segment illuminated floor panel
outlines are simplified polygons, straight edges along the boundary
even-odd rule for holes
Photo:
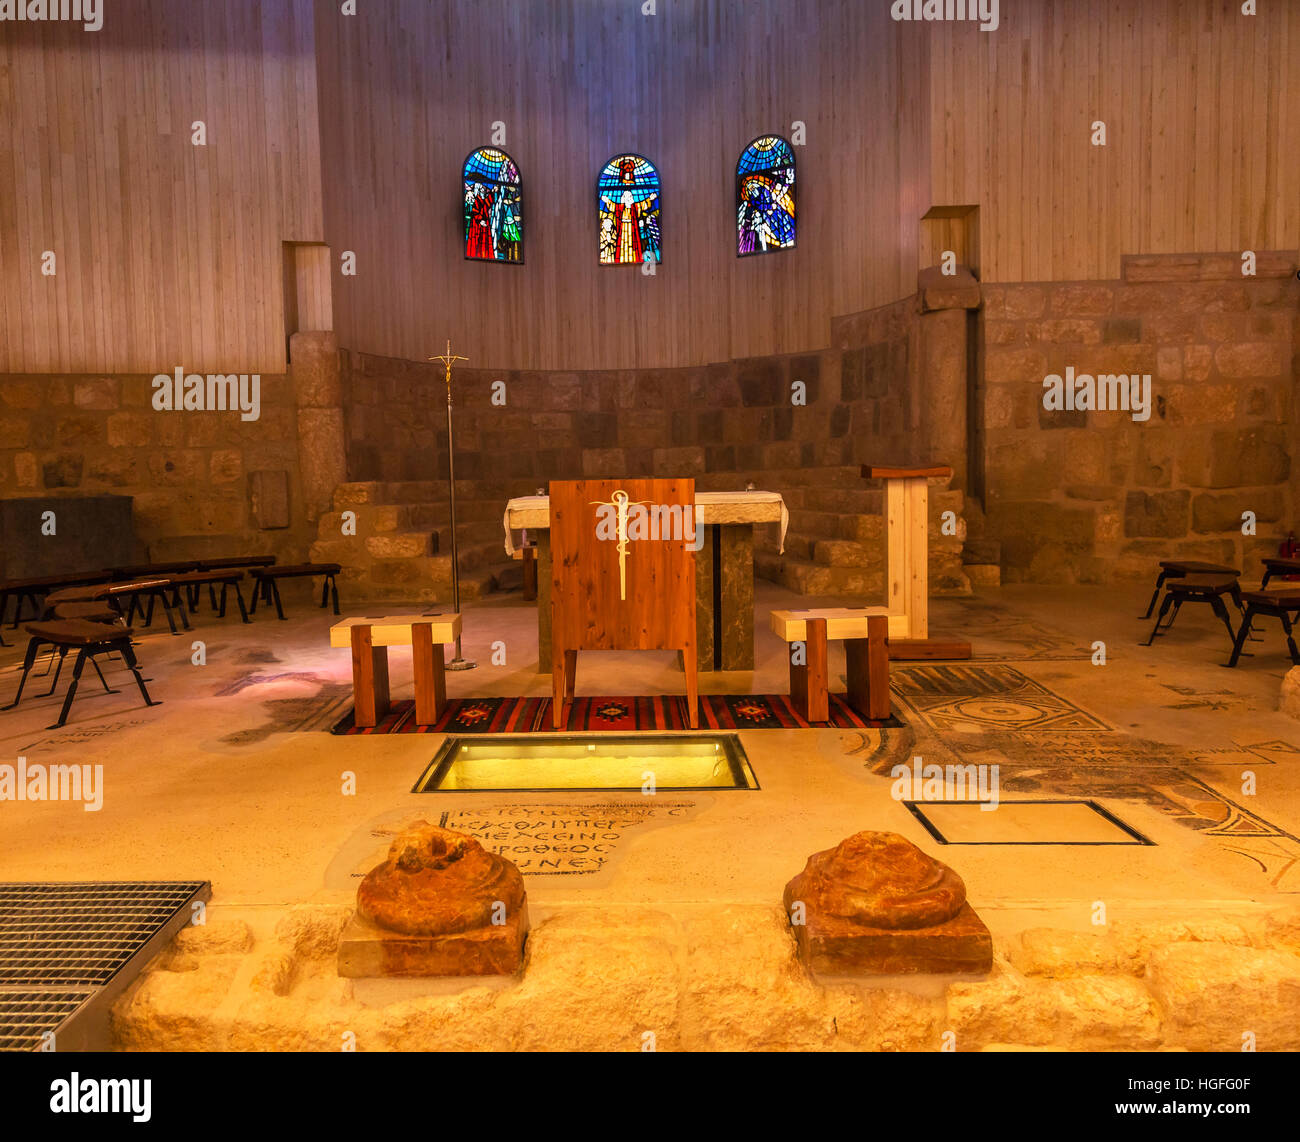
[[[449,737],[415,786],[414,792],[453,791],[615,791],[753,789],[759,786],[736,734],[669,735],[599,735],[539,739],[535,736]]]

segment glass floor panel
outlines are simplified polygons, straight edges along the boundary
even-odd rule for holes
[[[670,791],[760,788],[736,734],[550,735],[449,736],[415,786],[413,792],[470,791],[641,791],[650,789]]]

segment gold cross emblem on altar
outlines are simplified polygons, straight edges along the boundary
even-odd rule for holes
[[[620,601],[626,601],[626,569],[628,534],[627,526],[630,497],[625,490],[619,489],[612,493],[611,501],[591,501],[592,506],[616,508],[617,512],[617,550],[619,558],[620,582]],[[652,501],[636,501],[637,504],[647,504]]]

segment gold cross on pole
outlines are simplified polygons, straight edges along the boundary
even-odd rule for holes
[[[446,344],[446,352],[442,355],[428,358],[429,361],[443,363],[445,368],[445,377],[448,393],[448,403],[451,403],[451,380],[453,363],[461,361],[468,361],[467,357],[452,354],[449,339]]]
[[[611,501],[591,501],[592,506],[611,506],[617,509],[617,528],[618,544],[616,549],[619,556],[620,582],[620,601],[626,601],[626,561],[628,554],[628,532],[627,527],[630,498],[626,490],[620,489],[612,493]],[[652,501],[637,501],[636,504],[647,504]]]

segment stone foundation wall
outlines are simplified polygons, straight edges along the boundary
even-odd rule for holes
[[[908,341],[914,303],[910,300],[833,322],[833,348],[818,353],[742,360],[695,368],[601,372],[552,372],[457,369],[454,384],[457,479],[513,482],[527,492],[551,479],[615,476],[692,476],[709,488],[743,488],[746,480],[770,484],[771,473],[831,467],[904,454],[915,414],[910,399]],[[352,481],[407,481],[445,478],[445,390],[441,366],[352,353],[345,355],[344,389],[348,423],[348,474]],[[806,404],[792,404],[792,386],[800,381],[806,390]],[[505,405],[492,404],[493,384],[504,384]]]
[[[1158,558],[1180,557],[1230,562],[1251,576],[1296,523],[1293,481],[1297,477],[1291,419],[1297,377],[1300,297],[1293,256],[1270,266],[1270,277],[1241,278],[1239,260],[1221,256],[1134,259],[1124,279],[1108,282],[983,285],[984,412],[987,493],[984,537],[1000,541],[1004,581],[1095,582],[1150,576]],[[1139,423],[1122,411],[1047,411],[1043,405],[1043,377],[1071,366],[1080,374],[1130,373],[1152,375],[1151,419]],[[1255,512],[1257,535],[1242,535],[1243,511]]]
[[[987,977],[817,983],[799,965],[787,915],[776,905],[697,905],[665,910],[639,906],[561,908],[534,924],[527,940],[523,973],[501,984],[474,979],[419,991],[338,978],[336,951],[351,908],[314,905],[259,913],[252,924],[228,909],[212,908],[206,926],[187,928],[115,1005],[112,1024],[115,1048],[129,1050],[340,1050],[345,1033],[355,1036],[355,1050],[642,1050],[651,1031],[658,1050],[1176,1050],[1240,1052],[1248,1032],[1259,1051],[1300,1050],[1300,1026],[1293,1015],[1300,990],[1300,910],[1117,923],[1103,933],[1041,928],[999,933],[996,912],[980,911],[994,928],[995,961]]]
[[[305,559],[313,532],[302,509],[296,404],[289,376],[261,376],[259,420],[244,422],[237,412],[155,411],[151,376],[0,375],[0,498],[77,496],[109,492],[133,497],[135,560],[162,560],[223,554],[272,553],[284,562]],[[262,529],[253,506],[255,490],[266,516],[281,526]],[[278,506],[268,502],[282,485],[288,489],[288,503]],[[284,473],[264,478],[254,473]]]

